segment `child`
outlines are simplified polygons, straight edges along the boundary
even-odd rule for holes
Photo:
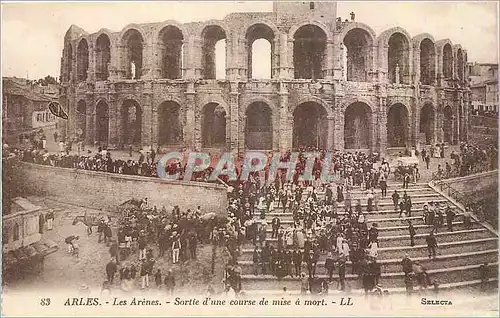
[[[161,271],[162,270],[158,269],[154,276],[155,278],[156,287],[159,288],[160,288],[162,283],[161,275]]]

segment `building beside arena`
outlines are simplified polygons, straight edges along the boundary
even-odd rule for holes
[[[70,117],[65,130],[68,137],[80,136],[88,143],[120,148],[133,144],[136,148],[152,146],[164,150],[187,148],[200,150],[217,149],[236,152],[247,149],[266,150],[281,150],[310,146],[331,150],[360,150],[381,152],[439,142],[454,144],[467,139],[467,125],[471,94],[468,84],[467,50],[447,39],[435,39],[427,33],[412,36],[403,28],[395,27],[376,35],[369,25],[356,21],[354,14],[348,20],[337,18],[335,2],[274,2],[273,12],[231,13],[223,19],[181,24],[171,20],[158,23],[130,24],[117,33],[104,29],[90,35],[77,26],[71,26],[65,35],[61,63],[61,80],[63,87],[60,100]],[[270,79],[256,79],[252,77],[252,45],[258,38],[270,42]],[[215,79],[215,44],[225,39],[226,54],[225,79]]]

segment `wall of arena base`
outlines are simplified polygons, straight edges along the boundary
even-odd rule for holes
[[[485,190],[494,187],[498,188],[498,170],[494,170],[469,176],[454,178],[442,181],[442,183],[446,184],[450,186],[461,193],[467,195],[474,193],[476,195],[482,191],[480,190]]]
[[[168,212],[177,204],[182,210],[189,209],[194,210],[197,206],[201,206],[203,212],[214,212],[218,214],[225,213],[227,205],[227,197],[225,187],[221,185],[193,182],[180,181],[176,182],[144,177],[113,174],[108,173],[46,166],[20,162],[20,185],[25,195],[31,194],[43,196],[67,203],[105,211],[115,212],[118,205],[132,198],[147,198],[151,205],[155,205],[159,208],[165,206]]]

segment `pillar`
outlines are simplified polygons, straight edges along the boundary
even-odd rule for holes
[[[244,144],[240,144],[239,141],[240,124],[239,117],[239,103],[238,82],[234,81],[230,83],[230,99],[229,103],[230,111],[230,120],[229,125],[231,130],[230,135],[230,140],[229,149],[232,153],[236,154],[239,150],[244,151]],[[244,118],[242,118],[242,122],[244,122]],[[244,143],[244,137],[243,140]]]
[[[342,56],[342,52],[341,47],[343,39],[339,39],[338,43],[334,44],[333,55],[332,60],[333,58],[333,73],[332,75],[334,80],[343,80],[343,73]]]
[[[203,39],[197,36],[191,36],[192,64],[192,73],[193,71],[192,77],[196,79],[201,79],[203,76],[203,62],[202,64],[203,52],[202,48],[203,46]],[[231,55],[227,53],[229,49],[229,43],[226,43],[226,54],[227,58],[226,65],[229,65],[230,56]]]
[[[291,61],[289,60],[289,56],[288,35],[285,33],[281,33],[280,36],[280,41],[279,50],[280,54],[279,73],[279,78],[285,79],[286,78],[292,78],[292,77],[289,71],[289,64]]]
[[[121,142],[121,130],[120,132],[121,127],[120,123],[121,119],[121,115],[120,111],[121,105],[118,104],[119,102],[117,98],[116,93],[114,90],[114,84],[111,89],[113,90],[109,94],[108,106],[109,112],[109,133],[108,137],[110,145],[115,148],[119,147]]]
[[[333,135],[334,143],[333,148],[337,150],[342,151],[344,150],[344,119],[345,107],[344,109],[338,108],[336,108],[334,112],[334,127],[333,131],[334,131]]]
[[[289,98],[289,93],[285,83],[280,81],[280,89],[279,93],[280,99],[280,112],[279,135],[279,150],[282,152],[286,151],[292,148],[293,129],[293,125],[290,125],[289,118],[290,117],[288,104]]]
[[[379,102],[380,104],[377,113],[377,119],[378,119],[377,123],[378,127],[378,150],[381,155],[385,155],[387,148],[387,97],[380,97]]]
[[[289,37],[287,44],[287,54],[288,68],[287,66],[288,72],[288,77],[293,79],[294,77],[295,79],[294,68],[294,60],[293,56],[294,48],[294,44],[293,37],[291,40]]]
[[[335,125],[335,116],[331,115],[333,116],[327,116],[327,127],[328,131],[327,138],[327,150],[331,151],[334,150],[334,139],[335,131],[334,133]]]
[[[335,58],[334,53],[334,41],[332,40],[328,40],[326,44],[326,67],[324,70],[323,78],[327,80],[333,80],[334,78],[334,62]]]
[[[185,124],[183,130],[184,141],[188,148],[194,149],[194,145],[195,113],[196,106],[195,99],[196,91],[195,93],[194,82],[189,82],[187,90],[185,94],[186,98],[186,114],[185,112],[186,119]]]
[[[142,111],[141,134],[141,145],[143,149],[149,148],[152,144],[153,127],[152,123],[153,113],[153,105],[152,83],[146,83],[143,89],[142,103],[141,107]]]

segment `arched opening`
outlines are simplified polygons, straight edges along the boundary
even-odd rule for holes
[[[420,133],[424,133],[425,135],[425,145],[429,145],[433,144],[434,140],[434,125],[435,117],[433,108],[431,104],[425,104],[423,108],[421,110],[420,116],[419,129]]]
[[[125,64],[123,67],[126,71],[126,77],[130,79],[140,79],[142,75],[143,57],[143,44],[144,40],[140,32],[135,29],[129,29],[124,35],[122,41],[125,46],[125,57],[123,60]],[[131,66],[133,62],[134,66]]]
[[[247,73],[247,78],[260,78],[269,79],[273,77],[272,70],[272,66],[274,63],[274,32],[270,27],[264,24],[257,24],[250,26],[246,33],[246,44],[248,56]]]
[[[226,58],[225,49],[226,51],[226,32],[219,26],[206,26],[202,33],[203,43],[202,54],[203,79],[213,79],[220,78],[222,74],[218,74],[218,70],[223,69],[224,71],[222,78],[225,78]],[[217,55],[222,53],[223,60]]]
[[[84,100],[80,100],[77,104],[76,114],[77,130],[76,134],[80,139],[84,140],[86,135],[86,104]]]
[[[66,58],[67,68],[66,79],[67,81],[71,81],[71,76],[73,64],[73,55],[72,48],[71,44],[67,44],[66,51]]]
[[[409,84],[409,44],[408,40],[404,34],[397,32],[389,37],[388,60],[388,75],[389,83],[405,84]]]
[[[202,116],[202,143],[203,147],[223,147],[226,142],[226,113],[223,106],[217,103],[208,103],[204,108]]]
[[[182,64],[183,42],[184,38],[181,30],[174,26],[166,26],[159,32],[159,45],[161,60],[161,77],[168,79],[177,79],[182,77]]]
[[[443,138],[445,143],[451,143],[452,141],[453,132],[452,117],[452,110],[450,106],[446,106],[448,107],[445,107],[443,113],[444,117],[443,124],[443,130],[444,134]]]
[[[85,81],[87,80],[89,61],[89,57],[88,44],[86,40],[82,39],[79,43],[77,47],[77,81],[80,82]]]
[[[348,106],[345,111],[344,120],[344,149],[371,149],[371,127],[372,115],[371,108],[366,104],[359,101]]]
[[[109,109],[108,104],[104,101],[100,101],[96,107],[96,140],[99,144],[103,145],[107,145],[108,141],[109,131]]]
[[[421,41],[420,46],[420,80],[421,84],[426,85],[433,85],[435,77],[435,47],[433,42],[430,39],[426,38]]]
[[[453,74],[453,58],[452,49],[451,45],[448,43],[444,45],[443,50],[443,70],[442,70],[444,79],[445,78],[451,78]]]
[[[141,108],[137,101],[128,99],[124,101],[122,106],[121,113],[121,128],[122,144],[127,145],[133,144],[134,145],[140,145],[141,143],[142,114]]]
[[[327,143],[327,134],[328,130],[327,123],[327,113],[323,106],[313,102],[306,102],[298,106],[293,113],[294,117],[293,134],[293,145],[294,149],[305,147],[314,147],[326,149]]]
[[[165,101],[159,106],[158,111],[158,135],[158,140],[160,145],[175,145],[183,143],[183,132],[181,124],[181,106],[177,103],[173,101]]]
[[[343,42],[347,50],[347,81],[366,82],[368,77],[368,73],[370,66],[371,49],[373,44],[373,41],[370,35],[366,30],[360,28],[356,28],[347,32],[344,38]]]
[[[97,80],[107,80],[109,77],[109,65],[111,57],[110,48],[110,42],[109,37],[105,34],[101,34],[96,41],[96,48],[95,52],[96,56],[96,76]]]
[[[18,223],[15,223],[13,229],[13,241],[16,241],[20,239],[20,227]]]
[[[268,150],[272,149],[272,112],[269,106],[263,102],[254,102],[248,106],[246,113],[246,123],[245,127],[246,131],[246,148],[254,150]]]
[[[323,70],[326,47],[326,41],[327,37],[324,31],[319,27],[315,25],[306,25],[301,27],[295,32],[294,37],[293,63],[294,65],[294,77],[300,79],[323,79]]]
[[[462,49],[458,49],[457,54],[457,73],[459,80],[463,81],[464,79],[464,60],[463,56]]]
[[[396,103],[390,107],[387,118],[387,137],[388,143],[390,147],[404,147],[408,146],[409,138],[409,117],[407,109],[404,105],[400,103]]]

